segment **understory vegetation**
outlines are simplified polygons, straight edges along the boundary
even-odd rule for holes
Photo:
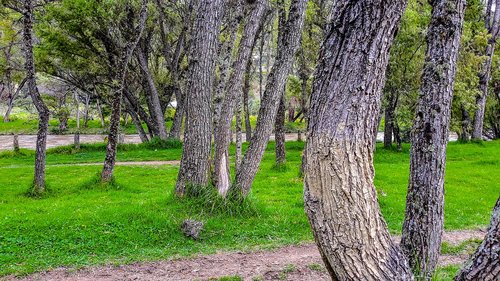
[[[299,175],[303,142],[287,142],[286,169],[274,169],[274,144],[270,143],[266,151],[250,195],[240,209],[215,202],[211,209],[200,206],[218,198],[205,193],[205,197],[178,199],[173,194],[178,169],[177,165],[147,166],[117,166],[114,183],[104,186],[93,180],[102,167],[101,163],[105,153],[104,144],[84,145],[77,152],[70,147],[57,148],[47,153],[47,174],[48,192],[41,198],[35,199],[24,196],[33,179],[33,151],[22,150],[18,153],[6,152],[0,153],[0,242],[0,275],[15,274],[20,275],[61,266],[76,267],[106,263],[117,264],[173,258],[220,251],[264,249],[313,241],[303,204],[303,182]],[[445,230],[485,228],[488,224],[491,210],[500,189],[500,175],[497,170],[500,165],[500,141],[464,144],[452,143],[448,146],[445,189]],[[404,145],[402,152],[384,148],[379,144],[375,153],[376,185],[382,211],[392,234],[400,233],[404,214],[409,165],[409,145]],[[119,148],[116,161],[180,160],[181,147],[158,148],[141,145],[124,145]],[[188,218],[204,221],[205,227],[197,241],[185,237],[180,230],[181,221]],[[436,272],[436,280],[451,280],[459,266],[449,266]],[[462,252],[468,244],[456,246],[445,245],[442,250],[448,253]],[[74,163],[95,163],[95,165],[78,166]]]

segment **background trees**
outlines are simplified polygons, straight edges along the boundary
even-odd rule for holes
[[[461,36],[465,6],[465,1],[458,1],[453,5],[446,1],[432,1],[432,15],[427,34],[427,48],[414,126],[412,130],[410,160],[410,177],[407,198],[406,212],[402,235],[401,246],[409,261],[410,265],[418,278],[430,280],[436,267],[440,251],[443,228],[444,210],[444,179],[446,152],[449,135],[449,128],[454,81]]]

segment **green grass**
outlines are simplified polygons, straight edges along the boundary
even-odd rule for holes
[[[0,135],[6,135],[15,133],[20,134],[36,134],[38,129],[38,120],[36,115],[32,115],[25,113],[11,114],[11,122],[4,122],[0,121]],[[107,119],[106,122],[105,127],[102,127],[101,121],[98,119],[88,121],[87,127],[83,127],[83,117],[80,121],[80,134],[107,134],[109,125]],[[298,120],[295,122],[286,122],[285,127],[285,132],[292,133],[305,130],[305,122],[300,122]],[[121,131],[126,134],[136,134],[137,131],[133,123],[130,120],[126,126],[123,120],[121,120]],[[76,119],[70,118],[68,121],[67,130],[61,133],[64,134],[73,134],[77,132]],[[59,129],[59,122],[57,119],[51,118],[49,122],[49,133],[54,134],[60,134]],[[257,119],[256,116],[250,116],[250,123],[252,128],[255,128]],[[168,130],[172,125],[172,121],[167,119],[166,124]],[[245,131],[247,129],[244,122],[241,130]],[[235,119],[232,122],[232,129],[235,130]],[[147,128],[145,124],[142,125],[147,133]]]
[[[102,162],[104,157],[104,145],[83,145],[79,153],[67,148],[52,149],[47,156],[47,179],[51,192],[41,199],[32,199],[24,195],[31,183],[33,170],[33,152],[24,150],[18,155],[7,152],[0,153],[0,265],[0,276],[8,274],[24,274],[62,266],[77,267],[104,263],[119,264],[186,256],[201,253],[215,253],[216,251],[266,249],[313,240],[303,208],[302,179],[298,177],[303,143],[291,142],[287,144],[287,163],[285,169],[274,169],[274,147],[272,142],[266,151],[251,192],[251,205],[255,212],[229,215],[224,212],[201,212],[200,208],[193,208],[193,201],[176,199],[172,194],[178,166],[144,167],[117,166],[113,187],[91,184],[101,166],[72,166],[55,164]],[[446,182],[445,228],[449,230],[482,227],[488,224],[492,207],[500,192],[500,178],[499,169],[500,141],[477,144],[449,144]],[[383,149],[379,146],[375,155],[376,183],[383,214],[392,233],[398,233],[401,227],[408,176],[408,148],[406,144],[402,153]],[[120,146],[118,161],[163,160],[180,159],[181,148],[153,149],[138,145]],[[185,218],[193,218],[205,222],[205,228],[198,241],[184,237],[179,228]],[[444,269],[442,276],[452,269]]]

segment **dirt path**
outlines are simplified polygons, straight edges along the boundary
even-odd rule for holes
[[[204,280],[213,280],[225,276],[239,276],[245,280],[290,280],[305,281],[330,280],[323,266],[318,250],[314,244],[309,243],[303,245],[289,246],[270,251],[260,251],[248,253],[237,252],[229,253],[222,253],[185,259],[140,263],[117,266],[99,266],[85,268],[77,271],[65,268],[59,268],[51,271],[35,274],[19,279],[9,276],[6,280],[52,280],[91,281],[95,280],[102,281],[129,280],[166,280],[171,281]],[[448,232],[443,236],[443,240],[454,245],[469,239],[482,239],[486,233],[481,230],[472,230],[468,231],[460,231]],[[440,258],[440,265],[460,264],[466,260],[467,256],[455,256],[445,255]],[[398,241],[400,237],[395,236],[394,240]]]
[[[48,135],[47,142],[47,148],[50,148],[60,146],[69,145],[73,144],[74,140],[74,135]],[[36,141],[36,135],[19,135],[19,144],[21,148],[35,149]],[[106,135],[80,135],[80,143],[95,143],[104,142]],[[13,135],[0,135],[0,150],[9,150],[13,148]],[[124,139],[124,143],[142,143],[138,135],[125,135]],[[286,141],[296,141],[298,136],[294,134],[286,134]],[[383,141],[383,132],[379,132],[377,136],[377,141]],[[450,141],[453,141],[457,139],[456,134],[452,133],[450,136]],[[274,140],[274,135],[272,135],[270,140]],[[245,135],[243,135],[243,141],[245,141]],[[301,137],[305,138],[304,133]]]

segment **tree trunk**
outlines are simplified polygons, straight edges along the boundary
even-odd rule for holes
[[[361,1],[344,0],[335,2],[330,17],[334,21],[327,25],[314,80],[309,113],[308,133],[304,161],[304,195],[305,207],[318,246],[324,262],[333,280],[414,280],[406,260],[399,247],[392,241],[385,222],[381,215],[374,184],[373,149],[380,106],[381,94],[385,79],[385,72],[389,56],[388,52],[393,40],[395,32],[406,5],[406,1]]]
[[[88,127],[89,115],[90,100],[90,96],[87,94],[86,93],[85,99],[85,103],[84,120],[84,128],[86,128]]]
[[[283,27],[278,45],[278,51],[276,60],[267,78],[266,87],[263,96],[256,126],[249,146],[243,159],[241,166],[236,175],[236,183],[246,196],[249,192],[272,131],[278,108],[288,76],[289,72],[292,67],[295,55],[300,44],[300,39],[304,21],[307,2],[306,0],[293,0],[290,7],[287,21]]]
[[[493,210],[489,228],[487,233],[483,241],[469,261],[464,266],[455,278],[455,281],[496,281],[500,275],[500,198],[498,198]]]
[[[180,139],[181,130],[183,121],[184,113],[185,112],[184,107],[184,102],[185,98],[184,95],[180,89],[176,89],[175,93],[176,97],[177,105],[171,129],[169,133],[169,137],[171,138]]]
[[[143,73],[143,77],[145,78],[146,86],[149,93],[149,97],[151,106],[151,114],[157,127],[158,132],[158,136],[162,139],[167,139],[167,132],[163,112],[161,108],[160,100],[158,91],[149,68],[146,56],[143,48],[139,46],[136,50],[136,53],[140,67]]]
[[[211,149],[212,123],[211,101],[218,41],[219,37],[222,14],[225,2],[222,0],[207,0],[200,3],[194,27],[192,41],[189,58],[190,62],[187,80],[187,89],[184,104],[186,111],[186,119],[183,152],[176,187],[176,195],[183,196],[187,185],[200,185],[204,186],[208,185],[209,161]]]
[[[123,92],[125,96],[125,98],[128,102],[132,108],[133,111],[137,113],[137,114],[145,123],[148,129],[151,138],[159,135],[158,126],[157,127],[154,121],[146,112],[142,107],[137,97],[126,88],[125,88]]]
[[[214,171],[213,178],[215,186],[221,195],[225,195],[229,189],[230,183],[230,175],[229,167],[228,150],[231,139],[231,124],[234,112],[236,102],[243,94],[243,90],[242,86],[244,77],[252,52],[255,40],[259,32],[263,17],[267,9],[268,5],[266,0],[259,0],[255,2],[255,7],[252,11],[247,20],[239,46],[237,56],[232,65],[232,71],[228,83],[228,87],[222,105],[220,117],[217,128],[215,130],[215,136]]]
[[[45,175],[46,145],[49,117],[49,111],[38,91],[36,80],[36,73],[33,52],[33,26],[34,6],[32,0],[25,0],[23,4],[23,38],[26,76],[29,93],[38,112],[39,116],[39,123],[36,143],[35,164],[35,172],[33,186],[33,192],[36,194],[42,194],[45,190]]]
[[[105,120],[102,110],[99,100],[98,98],[96,101],[96,104],[98,113],[101,123],[101,127],[104,128],[105,126]]]
[[[221,112],[226,86],[229,79],[231,59],[233,54],[237,33],[241,18],[243,17],[242,12],[243,8],[240,1],[230,1],[226,10],[227,26],[226,36],[228,37],[221,45],[219,59],[219,77],[216,88],[214,92],[213,103],[213,129],[217,128]]]
[[[500,5],[500,0],[494,0],[497,7],[492,18],[491,16],[492,10],[492,1],[489,1],[485,12],[485,24],[491,38],[489,38],[488,45],[486,49],[486,60],[484,63],[483,68],[479,76],[479,89],[481,93],[476,99],[476,108],[474,116],[474,122],[473,126],[472,139],[477,140],[482,140],[483,134],[483,126],[489,82],[491,77],[491,69],[493,57],[494,54],[496,41],[499,35],[500,29],[500,9],[497,9]],[[494,20],[491,23],[491,18]]]
[[[131,117],[137,132],[138,132],[140,138],[142,143],[145,143],[149,141],[148,137],[142,126],[142,124],[137,114],[133,109],[133,107],[128,100],[125,97],[124,101],[127,111]]]
[[[384,111],[385,111],[385,115],[384,122],[385,120],[384,129],[384,147],[386,148],[390,148],[392,147],[393,135],[395,118],[396,100],[396,94],[391,91],[388,92],[387,104]]]
[[[285,165],[286,161],[285,137],[285,106],[284,95],[282,95],[281,100],[279,104],[278,111],[276,116],[275,125],[275,144],[276,166],[279,167]]]
[[[143,0],[140,15],[140,20],[137,33],[136,41],[127,43],[125,49],[121,51],[121,58],[119,59],[117,76],[116,78],[119,82],[118,89],[115,90],[112,103],[112,111],[110,121],[110,127],[108,137],[108,142],[106,148],[106,154],[102,172],[101,173],[101,182],[108,182],[112,180],[116,157],[117,146],[120,139],[119,130],[121,106],[121,100],[126,87],[125,83],[129,62],[134,51],[142,35],[147,17],[147,0]]]
[[[470,115],[468,111],[462,103],[461,108],[461,118],[462,116],[461,124],[461,128],[462,128],[461,132],[459,136],[460,141],[464,142],[468,142],[470,139],[470,133],[469,135],[471,120]]]
[[[237,103],[236,116],[236,124],[235,129],[236,137],[235,135],[236,141],[236,146],[235,163],[235,167],[236,171],[240,167],[242,158],[242,96],[239,96],[238,99]]]
[[[245,117],[245,128],[246,142],[250,141],[252,133],[252,130],[250,120],[249,98],[249,94],[251,85],[252,75],[252,60],[249,60],[245,71],[245,80],[243,90],[243,105]]]
[[[424,280],[430,280],[435,270],[440,252],[444,213],[444,176],[445,170],[446,148],[448,141],[451,106],[456,68],[456,62],[458,55],[465,7],[465,0],[453,2],[445,0],[437,0],[432,2],[432,17],[427,33],[427,49],[420,91],[412,133],[412,143],[410,155],[410,172],[405,219],[403,226],[401,246],[417,278]]]

